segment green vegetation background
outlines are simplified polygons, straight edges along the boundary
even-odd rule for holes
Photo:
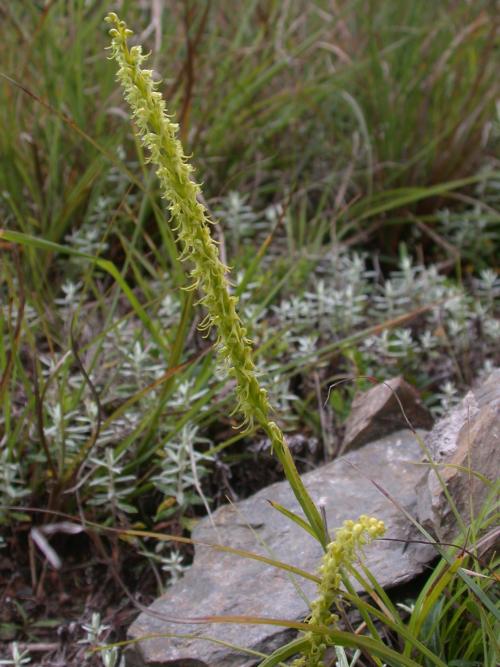
[[[208,206],[220,223],[213,230],[256,345],[257,362],[285,430],[319,442],[320,460],[335,455],[355,388],[353,382],[326,393],[339,378],[369,375],[381,380],[399,373],[418,386],[436,414],[447,410],[473,379],[499,361],[499,212],[498,18],[493,2],[276,1],[220,2],[120,2],[120,13],[153,51],[151,62],[170,110],[175,111],[185,151],[191,154]],[[155,177],[133,133],[105,48],[108,38],[103,16],[115,2],[0,2],[3,38],[0,47],[0,244],[1,260],[0,367],[1,504],[78,513],[108,524],[152,528],[163,522],[181,535],[204,506],[215,506],[231,488],[219,484],[228,465],[243,493],[266,481],[249,479],[244,467],[252,437],[233,430],[231,387],[216,368],[211,339],[203,339],[195,327],[201,321],[172,235],[163,223],[166,209]],[[173,579],[181,573],[186,554],[138,542],[136,550],[148,553]],[[12,530],[28,531],[33,516],[25,510],[0,509],[5,545],[12,545]]]

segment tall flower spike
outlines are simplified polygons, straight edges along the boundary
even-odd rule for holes
[[[187,160],[177,136],[178,126],[167,115],[165,104],[152,77],[152,72],[141,67],[147,58],[140,46],[128,47],[128,37],[134,33],[111,11],[105,20],[113,26],[110,31],[112,57],[119,65],[117,77],[123,88],[125,97],[131,108],[142,143],[150,152],[150,160],[154,165],[182,247],[182,259],[192,261],[192,288],[199,288],[203,295],[200,301],[208,313],[202,328],[216,327],[218,335],[216,342],[219,358],[236,381],[237,403],[236,411],[242,413],[244,425],[250,428],[255,422],[262,427],[270,439],[274,451],[282,464],[291,486],[320,542],[326,547],[326,533],[319,513],[306,491],[298,474],[282,433],[278,426],[269,419],[270,407],[266,393],[257,380],[251,345],[236,310],[237,298],[229,293],[226,277],[227,269],[220,260],[217,247],[210,234],[209,227],[211,222],[204,207],[200,202],[201,187],[192,179],[193,169]]]
[[[255,420],[259,422],[266,421],[270,409],[265,390],[260,387],[257,381],[250,343],[246,336],[246,331],[236,311],[237,298],[229,293],[226,277],[227,268],[220,261],[217,247],[210,234],[209,227],[210,221],[204,207],[200,202],[200,187],[192,178],[193,169],[186,159],[180,142],[177,138],[178,126],[167,115],[164,102],[152,77],[152,71],[140,68],[147,58],[142,52],[142,46],[128,47],[127,40],[133,33],[114,13],[110,13],[106,20],[115,26],[110,30],[112,57],[119,63],[118,78],[125,92],[125,98],[130,105],[143,145],[150,151],[150,161],[156,165],[158,177],[182,246],[182,259],[189,259],[194,264],[190,274],[193,280],[192,288],[199,287],[203,294],[200,303],[209,311],[203,328],[216,327],[218,332],[217,345],[220,359],[237,381],[238,409],[243,414],[246,425],[251,426]]]

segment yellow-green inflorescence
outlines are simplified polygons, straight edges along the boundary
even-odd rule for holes
[[[143,54],[141,46],[128,47],[127,40],[134,33],[113,13],[109,13],[106,20],[115,26],[110,30],[112,56],[119,65],[117,77],[123,87],[126,100],[130,106],[143,143],[150,152],[150,161],[156,165],[158,177],[181,243],[183,252],[181,258],[192,260],[193,289],[199,287],[203,295],[201,302],[209,313],[201,327],[208,329],[213,325],[218,331],[217,345],[221,359],[237,382],[238,406],[248,425],[255,420],[260,422],[266,420],[269,408],[266,392],[259,386],[252,357],[250,342],[246,337],[246,332],[236,311],[237,298],[229,293],[226,275],[227,269],[220,260],[217,247],[210,234],[209,226],[210,222],[206,210],[199,200],[201,192],[200,187],[192,178],[193,169],[186,159],[180,142],[177,138],[178,126],[167,116],[165,104],[150,71],[141,67],[148,56]]]
[[[143,54],[141,46],[128,47],[128,37],[133,34],[115,13],[109,13],[105,20],[112,25],[110,32],[112,57],[119,65],[117,77],[124,90],[125,97],[131,108],[143,145],[149,150],[150,160],[154,165],[182,247],[181,258],[192,262],[191,276],[193,280],[192,289],[199,289],[202,294],[201,303],[208,313],[202,325],[203,329],[216,328],[219,357],[230,375],[236,380],[237,406],[235,412],[242,412],[244,425],[251,427],[255,422],[262,427],[270,439],[272,447],[283,466],[287,477],[318,539],[326,546],[325,532],[320,515],[307,493],[298,474],[281,430],[269,417],[271,410],[266,391],[259,385],[252,356],[252,348],[244,327],[236,311],[237,298],[230,294],[226,277],[228,269],[220,260],[217,247],[210,234],[211,221],[200,199],[201,188],[192,178],[193,170],[187,160],[177,136],[178,127],[167,114],[165,104],[152,77],[152,71],[141,68],[147,56]]]
[[[357,552],[367,543],[382,536],[385,531],[384,522],[362,514],[356,522],[351,520],[345,521],[342,527],[336,533],[335,540],[328,545],[327,550],[323,557],[321,566],[319,570],[321,581],[318,585],[318,596],[311,605],[311,612],[308,623],[312,626],[320,626],[333,627],[339,619],[331,610],[339,593],[342,567],[352,563],[357,556]],[[328,645],[328,636],[311,631],[305,635],[308,642],[307,648],[301,657],[294,661],[292,667],[322,667],[324,655]]]

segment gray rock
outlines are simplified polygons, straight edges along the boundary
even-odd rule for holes
[[[492,489],[492,485],[485,482],[484,478],[494,483],[500,479],[500,369],[495,369],[485,382],[467,394],[459,405],[440,421],[425,439],[429,454],[437,465],[437,472],[431,468],[419,484],[418,497],[418,517],[421,523],[441,541],[449,541],[454,538],[459,529],[455,515],[446,497],[442,483],[446,485],[448,491],[456,505],[458,512],[466,524],[471,513],[476,516]]]
[[[249,667],[260,660],[221,642],[269,653],[293,636],[289,631],[271,625],[199,624],[170,621],[210,615],[240,615],[303,620],[309,611],[306,599],[315,598],[315,584],[297,577],[294,582],[288,573],[271,566],[199,545],[191,569],[130,626],[129,636],[134,639],[157,633],[193,634],[196,638],[165,637],[139,641],[127,658],[127,666],[172,667]],[[427,470],[416,463],[421,460],[421,452],[413,434],[407,429],[367,445],[303,476],[304,483],[315,501],[323,505],[331,532],[347,518],[355,519],[361,514],[373,515],[384,520],[388,529],[387,537],[401,539],[401,543],[379,541],[366,549],[366,563],[383,587],[389,587],[411,580],[436,553],[429,545],[404,543],[415,535],[407,519],[369,480],[374,480],[392,495],[410,514],[416,510],[415,487]],[[287,483],[281,482],[268,487],[236,505],[224,506],[213,514],[213,524],[205,518],[194,531],[193,540],[205,543],[217,543],[262,554],[312,572],[317,571],[322,553],[319,543],[270,506],[269,499],[299,513],[297,503]],[[203,640],[202,636],[211,638],[219,643]]]
[[[411,425],[415,428],[430,429],[434,423],[429,411],[421,402],[417,391],[400,376],[377,385],[366,391],[356,395],[352,404],[351,412],[346,422],[346,428],[341,450],[343,452],[353,449],[390,433],[407,427],[406,419],[402,413],[398,398]]]

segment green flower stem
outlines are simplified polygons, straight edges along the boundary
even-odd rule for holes
[[[258,382],[252,355],[251,343],[236,310],[237,298],[230,294],[226,277],[227,269],[220,260],[217,247],[210,234],[209,226],[211,222],[202,203],[200,186],[192,178],[193,169],[187,160],[177,136],[179,127],[167,115],[165,104],[153,80],[151,71],[140,67],[147,58],[140,46],[128,47],[128,37],[133,34],[115,13],[110,12],[105,20],[113,26],[110,31],[112,57],[119,65],[117,77],[124,90],[124,95],[131,108],[141,141],[150,153],[150,161],[156,166],[156,170],[182,248],[181,259],[191,261],[192,290],[199,288],[203,296],[199,301],[207,310],[207,315],[200,328],[206,330],[215,327],[218,334],[216,344],[219,357],[229,375],[236,380],[237,405],[234,411],[243,414],[243,424],[249,429],[256,423],[266,432],[275,453],[283,467],[286,476],[318,540],[326,548],[326,531],[320,514],[302,483],[281,430],[269,417],[271,409],[266,392]]]

